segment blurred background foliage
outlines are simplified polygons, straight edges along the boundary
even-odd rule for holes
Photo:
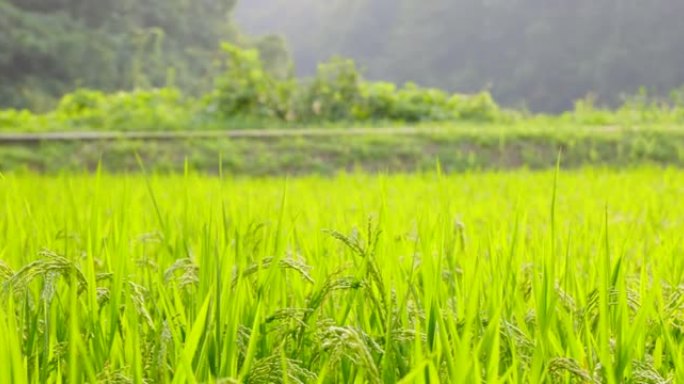
[[[462,121],[507,123],[533,119],[544,122],[550,112],[558,119],[589,125],[624,125],[650,123],[681,123],[683,118],[684,49],[679,18],[684,5],[670,0],[657,0],[647,3],[625,0],[563,2],[472,0],[371,0],[316,2],[312,0],[275,0],[190,0],[0,0],[0,119],[0,130],[180,130],[302,125],[383,124]]]
[[[269,71],[257,48],[242,48],[235,44],[223,43],[216,64],[217,71],[207,92],[194,96],[174,86],[138,88],[128,91],[109,92],[83,88],[64,94],[53,109],[40,113],[24,109],[0,109],[0,131],[16,131],[25,132],[74,130],[130,131],[203,130],[246,128],[313,126],[322,127],[395,125],[399,124],[420,125],[424,123],[456,124],[460,122],[506,125],[521,123],[536,126],[570,123],[577,126],[626,127],[653,124],[667,125],[684,123],[684,90],[674,90],[667,98],[649,94],[643,87],[638,94],[628,97],[617,109],[598,106],[594,94],[575,101],[574,108],[561,114],[550,115],[505,108],[498,105],[488,91],[471,94],[450,93],[436,88],[425,88],[410,82],[400,86],[387,82],[366,81],[353,60],[336,57],[319,65],[314,77],[299,79],[290,72]]]
[[[352,60],[339,58],[320,64],[315,77],[300,80],[292,75],[269,70],[256,47],[247,49],[228,43],[223,43],[221,59],[217,61],[218,72],[209,91],[197,97],[184,93],[178,88],[170,86],[159,88],[136,88],[131,91],[110,92],[81,88],[62,96],[54,109],[43,113],[14,109],[0,110],[0,130],[12,131],[101,130],[107,131],[186,130],[237,128],[251,128],[270,125],[351,125],[361,123],[406,123],[460,121],[485,122],[510,122],[522,117],[522,113],[501,109],[487,92],[470,95],[451,94],[438,89],[422,88],[411,83],[398,87],[391,83],[365,81]]]

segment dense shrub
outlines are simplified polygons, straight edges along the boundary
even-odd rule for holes
[[[315,120],[336,121],[353,119],[356,110],[362,102],[361,87],[361,77],[354,62],[347,59],[335,58],[329,62],[318,65],[316,77],[308,84],[303,86],[303,90],[299,94],[302,100],[297,100],[298,110],[298,116],[300,120]]]
[[[175,89],[166,88],[154,90],[138,90],[131,92],[123,92],[107,95],[94,91],[78,91],[63,98],[56,111],[59,117],[76,129],[89,128],[101,126],[109,130],[143,130],[147,129],[162,130],[170,130],[187,129],[190,117],[190,107],[183,99],[179,91]]]
[[[400,88],[390,83],[364,81],[355,63],[350,59],[335,58],[328,62],[320,64],[314,78],[298,82],[294,78],[276,79],[264,70],[264,66],[256,50],[245,50],[233,45],[225,44],[224,49],[228,57],[225,64],[225,71],[217,80],[212,102],[222,118],[243,118],[247,117],[285,120],[301,123],[381,121],[412,122],[465,120],[474,121],[495,121],[501,117],[502,112],[487,92],[474,95],[451,95],[439,89],[425,88],[409,83]]]
[[[149,90],[139,90],[107,94],[99,91],[87,90],[79,90],[64,96],[60,101],[56,109],[46,114],[35,115],[27,111],[19,111],[9,110],[0,112],[0,130],[26,131],[69,130],[141,131],[146,130],[177,130],[190,129],[195,107],[193,102],[184,100],[179,90],[168,88]]]
[[[506,110],[499,107],[487,91],[471,95],[451,94],[440,89],[424,88],[410,82],[400,87],[392,83],[364,81],[354,61],[336,58],[319,66],[316,74],[312,79],[298,80],[286,73],[277,74],[265,68],[258,50],[223,44],[222,74],[215,79],[214,90],[199,100],[186,98],[175,88],[143,89],[126,92],[111,93],[82,89],[64,96],[53,111],[43,114],[12,110],[0,111],[0,130],[9,131],[99,130],[120,131],[255,128],[268,126],[303,125],[323,125],[327,123],[358,124],[445,122],[508,123],[526,119],[534,119],[544,125],[562,122],[585,126],[626,126],[644,124],[678,124],[684,122],[684,90],[674,91],[669,99],[653,98],[645,91],[626,98],[622,107],[612,110],[598,106],[591,95],[576,102],[574,110],[559,116],[535,116],[523,111]]]
[[[216,87],[211,101],[215,104],[216,111],[224,118],[238,117],[271,118],[286,119],[290,110],[291,92],[293,88],[287,80],[280,81],[276,79],[265,70],[258,51],[254,49],[242,49],[230,44],[223,44],[222,48],[227,57],[224,64],[225,70],[216,80]]]
[[[622,105],[616,109],[610,109],[596,104],[596,97],[591,94],[582,99],[576,100],[574,110],[563,114],[561,119],[577,124],[596,126],[613,126],[618,125],[625,126],[657,123],[662,124],[680,124],[684,122],[684,94],[682,90],[674,90],[669,98],[655,97],[651,95],[643,88],[638,94],[624,96]]]
[[[39,115],[34,114],[26,110],[19,110],[0,110],[0,131],[14,131],[27,132],[47,130],[46,127],[42,127],[39,123]]]

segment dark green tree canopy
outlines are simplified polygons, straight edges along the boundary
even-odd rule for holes
[[[77,87],[95,88],[110,91],[140,87],[177,86],[190,93],[200,93],[211,89],[216,62],[220,56],[220,41],[239,42],[246,45],[258,45],[271,60],[271,67],[287,66],[288,58],[281,39],[270,38],[265,41],[247,38],[239,34],[231,21],[231,16],[236,0],[0,0],[0,106],[44,109],[54,105],[54,98]]]

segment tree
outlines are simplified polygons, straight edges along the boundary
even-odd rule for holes
[[[231,20],[236,0],[148,0],[144,1],[124,0],[0,0],[0,107],[28,107],[39,109],[51,107],[58,96],[77,87],[95,88],[107,91],[173,85],[193,94],[205,93],[212,88],[218,60],[221,56],[220,43],[224,41],[260,46],[270,57],[268,69],[285,71],[282,67],[289,68],[289,57],[281,40],[269,37],[266,41],[247,38],[239,33]]]

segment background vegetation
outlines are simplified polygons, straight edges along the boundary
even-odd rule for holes
[[[436,88],[422,88],[410,82],[398,88],[394,83],[366,81],[352,60],[339,58],[320,64],[314,78],[298,79],[291,75],[280,75],[268,69],[257,49],[248,49],[224,42],[211,89],[199,97],[184,93],[176,87],[152,88],[137,88],[128,92],[107,93],[99,90],[80,89],[64,95],[54,109],[43,113],[13,109],[0,110],[0,131],[25,132],[51,131],[176,131],[266,127],[383,125],[468,122],[506,124],[512,125],[522,122],[533,125],[574,123],[578,126],[615,126],[628,127],[649,124],[676,124],[684,122],[684,93],[674,90],[667,99],[651,96],[643,88],[640,93],[627,97],[619,109],[600,108],[593,97],[577,100],[572,110],[560,115],[535,114],[500,107],[488,92],[467,95],[450,93]]]
[[[0,37],[0,106],[11,107],[0,110],[0,132],[115,131],[216,131],[247,128],[327,128],[404,126],[445,129],[445,134],[434,140],[432,134],[395,138],[266,138],[251,140],[192,140],[172,142],[110,142],[2,144],[3,169],[93,169],[100,159],[107,159],[112,170],[133,170],[127,157],[136,152],[150,159],[159,154],[159,169],[181,169],[185,158],[198,169],[214,171],[221,155],[228,171],[252,174],[317,171],[328,173],[349,168],[413,170],[429,168],[438,157],[448,169],[470,169],[550,166],[559,148],[569,151],[569,165],[604,164],[614,166],[645,162],[681,164],[679,127],[684,121],[684,94],[675,75],[667,75],[675,54],[666,50],[679,44],[666,34],[650,50],[664,67],[650,72],[652,81],[668,78],[669,94],[660,87],[639,89],[631,84],[652,85],[636,72],[623,71],[620,52],[638,41],[633,35],[668,3],[663,0],[652,4],[633,28],[623,27],[645,6],[618,1],[598,5],[581,2],[573,8],[563,5],[487,2],[400,2],[391,8],[391,3],[359,1],[316,5],[299,0],[283,10],[275,1],[258,16],[253,12],[262,2],[242,3],[237,16],[251,32],[259,21],[271,21],[268,9],[282,11],[282,20],[273,23],[276,32],[288,33],[287,16],[297,12],[302,25],[310,16],[330,27],[326,34],[311,23],[308,35],[291,38],[300,71],[295,71],[282,39],[275,37],[251,38],[240,32],[234,22],[235,1],[139,3],[118,0],[99,5],[70,0],[59,2],[0,0],[0,28],[7,32]],[[545,114],[498,105],[497,96],[507,105],[520,96],[550,104],[537,109],[554,111],[562,103],[564,113]],[[519,71],[488,88],[477,83],[505,67]],[[381,69],[389,80],[406,80],[411,73],[425,86],[374,80]],[[301,43],[322,55],[314,68],[308,68],[312,57],[301,59]],[[362,61],[363,70],[351,59],[335,57],[319,62],[330,50],[348,53]],[[628,62],[636,68],[647,68],[640,62],[642,43]],[[375,51],[390,61],[382,65],[363,56]],[[355,23],[332,23],[333,15],[351,15]],[[673,28],[667,16],[659,22],[663,33]],[[570,33],[570,20],[586,22],[574,33]],[[595,14],[607,15],[600,27]],[[353,50],[345,49],[352,40],[358,43]],[[515,29],[525,20],[525,33]],[[257,148],[249,155],[249,144]],[[394,68],[410,71],[403,75]],[[397,41],[407,43],[400,50]]]
[[[219,70],[214,77],[212,88],[201,96],[195,97],[191,94],[184,94],[177,88],[138,88],[129,92],[106,93],[98,90],[80,89],[64,95],[54,110],[38,113],[25,110],[8,109],[0,111],[0,130],[13,131],[88,130],[181,130],[263,126],[268,125],[281,127],[290,124],[324,125],[328,123],[393,122],[449,121],[462,120],[489,122],[514,119],[515,114],[501,110],[487,92],[471,95],[450,94],[442,90],[421,88],[411,83],[399,88],[390,83],[364,81],[353,61],[339,58],[320,65],[315,77],[301,81],[291,75],[281,75],[269,69],[257,49],[245,49],[233,44],[223,43],[221,56],[216,66]]]

